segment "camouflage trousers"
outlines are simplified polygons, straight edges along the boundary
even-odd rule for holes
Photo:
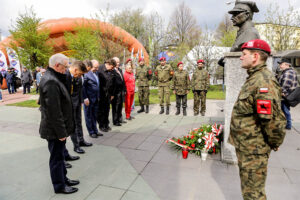
[[[267,175],[267,169],[268,161],[270,153],[262,154],[246,154],[237,150],[236,151],[236,152],[238,160],[239,172],[240,176],[242,193],[244,200],[266,200],[265,188],[265,184]]]
[[[182,103],[182,108],[186,108],[187,106],[187,95],[176,95],[176,107],[179,108],[181,107],[181,101]]]
[[[199,107],[201,103],[201,108],[200,112],[203,113],[207,112],[206,111],[206,92],[203,90],[195,90],[194,93],[194,113],[199,114]]]
[[[140,86],[138,87],[138,91],[139,101],[140,105],[149,105],[149,95],[150,93],[149,86]]]
[[[160,106],[163,107],[164,105],[164,98],[165,100],[166,106],[170,106],[170,87],[168,86],[160,86],[158,87],[158,91],[160,102]]]

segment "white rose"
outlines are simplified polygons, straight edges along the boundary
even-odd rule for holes
[[[198,143],[201,143],[202,139],[200,137],[198,140]]]

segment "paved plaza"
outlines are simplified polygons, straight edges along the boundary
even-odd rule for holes
[[[192,116],[192,102],[189,100],[188,116],[174,116],[175,110],[173,103],[171,115],[158,115],[159,105],[151,106],[149,114],[136,114],[137,107],[134,112],[135,119],[120,127],[112,126],[112,132],[106,133],[101,137],[94,139],[87,136],[87,131],[83,122],[85,138],[95,144],[91,147],[85,148],[86,154],[80,155],[80,160],[72,162],[73,167],[68,170],[68,178],[80,180],[79,192],[70,195],[54,194],[51,182],[48,163],[49,155],[46,141],[41,139],[38,134],[40,118],[40,111],[36,108],[24,108],[1,105],[0,111],[0,200],[56,200],[60,199],[69,200],[185,200],[242,200],[241,196],[238,169],[236,165],[228,165],[220,161],[220,155],[209,156],[207,160],[203,161],[198,157],[190,154],[187,160],[182,159],[181,152],[175,152],[165,143],[165,139],[175,136],[180,136],[187,133],[189,129],[197,127],[204,123],[224,123],[223,110],[224,101],[209,100],[207,104],[208,109],[206,117]],[[280,200],[284,199],[293,200],[300,199],[300,121],[299,108],[292,110],[294,130],[288,132],[284,143],[278,152],[272,152],[269,164],[269,168],[266,188],[268,199],[273,200]],[[72,142],[68,139],[67,146],[71,155],[77,155],[73,150]]]

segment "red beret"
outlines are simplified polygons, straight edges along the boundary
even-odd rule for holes
[[[130,58],[128,58],[125,63],[126,64],[130,61],[132,61],[132,59]]]
[[[139,58],[138,62],[144,61],[144,58]]]
[[[164,57],[162,57],[158,60],[161,61],[166,61],[166,58]]]
[[[205,61],[202,59],[200,59],[197,61],[197,65],[199,63],[203,63],[204,65]]]
[[[179,66],[180,65],[184,63],[182,62],[181,60],[177,65],[178,68]]]
[[[265,52],[269,54],[271,54],[271,50],[269,45],[268,44],[268,43],[263,40],[257,39],[253,40],[251,40],[243,44],[241,48],[242,50],[246,49],[255,50],[260,50]]]

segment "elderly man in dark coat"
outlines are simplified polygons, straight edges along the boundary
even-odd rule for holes
[[[50,158],[49,162],[51,178],[55,193],[59,193],[70,194],[78,191],[78,189],[72,186],[79,184],[79,180],[71,180],[66,177],[67,172],[64,160],[65,160],[64,154],[66,138],[74,132],[74,120],[72,112],[72,103],[70,95],[65,85],[66,79],[65,73],[68,63],[68,58],[62,54],[55,54],[49,58],[49,67],[42,79],[40,83],[40,101],[41,118],[40,129],[39,131],[42,138],[47,140],[50,154]]]

